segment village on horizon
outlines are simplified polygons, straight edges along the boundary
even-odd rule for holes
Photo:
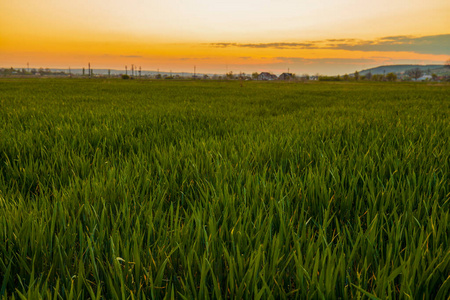
[[[349,74],[330,76],[318,74],[310,75],[305,73],[300,75],[289,71],[282,73],[278,76],[272,72],[255,72],[248,74],[243,72],[235,73],[232,70],[224,74],[197,73],[194,66],[194,72],[172,72],[148,71],[132,65],[130,69],[126,65],[124,70],[110,69],[93,69],[89,63],[87,68],[65,69],[37,68],[29,68],[29,63],[27,68],[0,68],[0,76],[7,77],[72,77],[105,78],[112,78],[133,79],[137,78],[146,79],[167,79],[184,80],[188,79],[207,80],[248,80],[271,81],[277,80],[288,81],[354,81],[360,80],[383,81],[450,81],[450,62],[448,61],[443,65],[387,65],[354,72]]]

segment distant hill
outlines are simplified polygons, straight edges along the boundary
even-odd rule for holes
[[[386,65],[360,71],[360,75],[365,75],[369,73],[369,71],[372,75],[379,74],[387,74],[391,72],[398,74],[399,73],[403,73],[407,71],[412,69],[417,68],[421,69],[425,74],[430,74],[434,73],[438,75],[442,75],[445,74],[450,73],[450,69],[447,68],[443,65],[416,65],[410,64],[412,65]]]

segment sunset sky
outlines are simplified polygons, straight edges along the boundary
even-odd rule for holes
[[[228,71],[249,73],[253,72],[270,71],[278,74],[288,70],[297,74],[343,74],[381,65],[398,64],[443,64],[450,56],[450,0],[380,0],[376,1],[346,0],[335,1],[299,0],[174,0],[170,1],[140,0],[121,1],[117,0],[21,0],[17,1],[0,1],[0,67],[25,68],[29,62],[31,68],[83,68],[90,62],[93,68],[123,69],[133,64],[145,70],[192,72],[195,64],[198,72],[223,74]]]

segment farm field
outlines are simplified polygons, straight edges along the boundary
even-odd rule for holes
[[[57,79],[0,79],[0,298],[111,299],[225,299],[339,299],[447,299],[450,294],[450,86],[415,83],[320,83],[251,82],[171,81]]]

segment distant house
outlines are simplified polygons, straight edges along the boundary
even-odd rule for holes
[[[295,76],[291,73],[283,73],[277,78],[280,80],[289,80],[293,78]]]
[[[276,80],[277,78],[277,76],[268,72],[263,72],[259,74],[257,79],[260,80]]]

